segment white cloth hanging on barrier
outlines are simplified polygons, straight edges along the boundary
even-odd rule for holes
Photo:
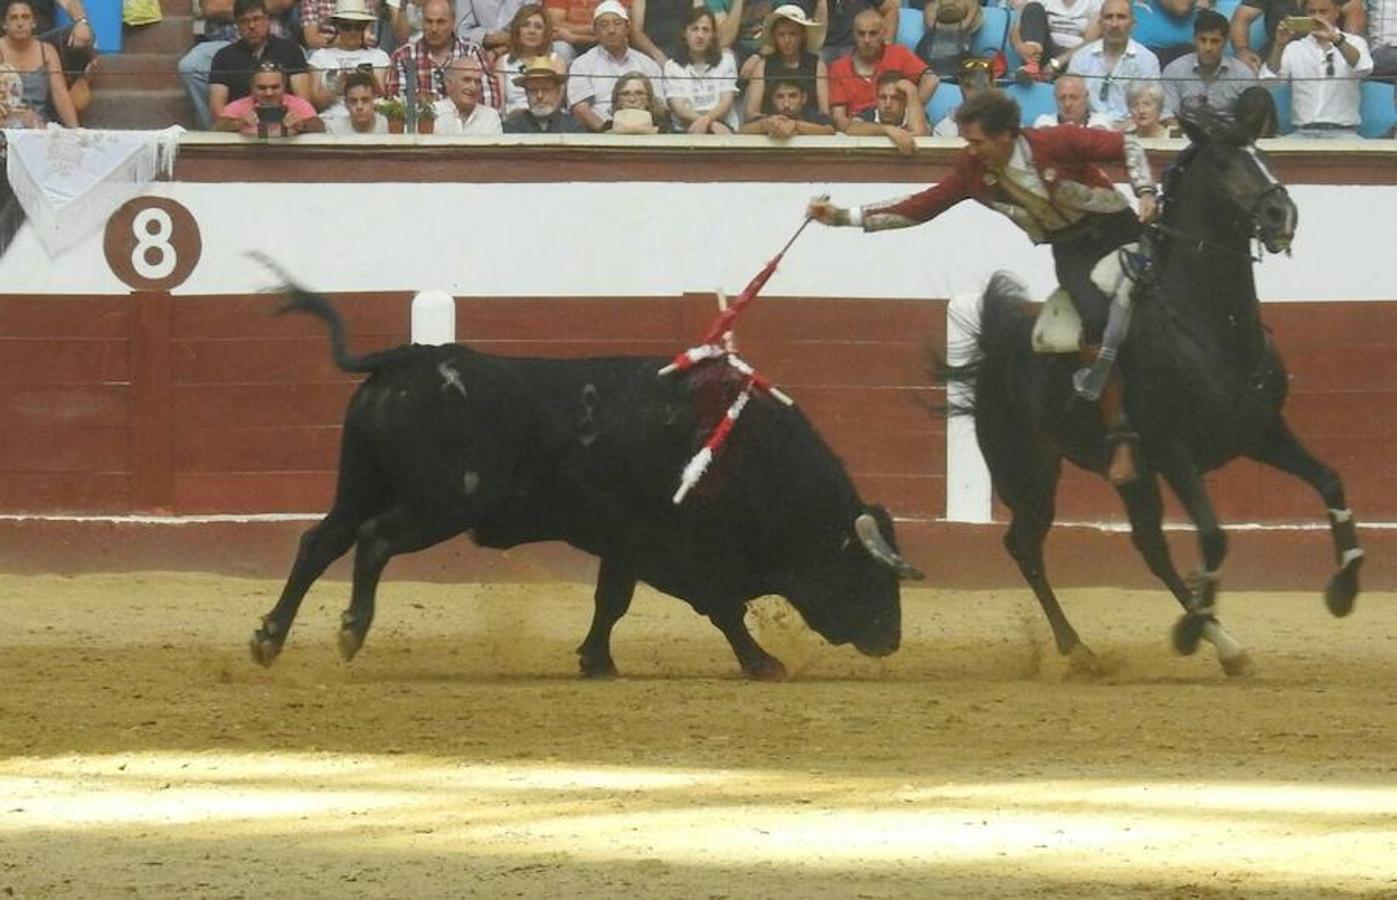
[[[47,253],[54,258],[105,225],[110,215],[124,203],[142,193],[161,173],[171,178],[182,128],[178,125],[156,131],[68,129],[52,124],[41,130],[5,129],[7,145],[7,175],[10,186]]]

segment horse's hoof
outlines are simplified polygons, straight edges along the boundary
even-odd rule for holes
[[[1173,629],[1172,636],[1175,649],[1181,655],[1188,656],[1196,652],[1202,636],[1203,629],[1208,621],[1207,617],[1195,614],[1186,614],[1178,620]]]
[[[351,662],[362,647],[364,642],[364,635],[349,628],[342,628],[338,634],[338,646],[341,657],[345,662]]]
[[[1355,556],[1331,577],[1325,592],[1325,605],[1334,617],[1344,617],[1352,612],[1359,589],[1358,574],[1363,558],[1362,556]]]
[[[1103,675],[1105,670],[1096,655],[1083,643],[1079,642],[1070,649],[1067,654],[1069,669],[1072,673],[1097,677]]]
[[[265,668],[272,665],[281,652],[283,645],[263,629],[259,629],[254,632],[249,645],[252,658],[255,662]]]
[[[579,666],[582,677],[590,679],[608,679],[617,677],[620,673],[611,658],[600,658],[579,654]]]
[[[753,680],[768,682],[778,682],[786,680],[789,676],[786,668],[783,663],[773,657],[768,657],[756,660],[744,666],[744,673]]]
[[[1248,653],[1244,651],[1227,658],[1218,658],[1224,673],[1231,678],[1244,678],[1253,675],[1253,667]]]

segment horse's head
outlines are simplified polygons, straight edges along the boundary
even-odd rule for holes
[[[1253,142],[1264,124],[1259,118],[1243,116],[1236,120],[1225,116],[1203,103],[1185,102],[1177,117],[1194,146],[1181,157],[1179,165],[1187,168],[1189,176],[1200,177],[1205,186],[1194,196],[1214,206],[1205,213],[1208,220],[1229,222],[1246,237],[1257,236],[1271,253],[1288,251],[1295,232],[1298,217],[1296,208],[1287,191],[1274,177]]]

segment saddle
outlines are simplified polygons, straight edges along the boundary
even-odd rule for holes
[[[1082,322],[1067,290],[1059,285],[1045,300],[1037,316],[1031,337],[1032,349],[1039,354],[1077,354],[1082,347]],[[1093,269],[1092,280],[1102,292],[1114,302],[1131,303],[1135,288],[1147,278],[1149,260],[1138,243],[1131,243],[1102,258]]]

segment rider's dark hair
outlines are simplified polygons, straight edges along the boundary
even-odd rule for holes
[[[1218,33],[1226,37],[1229,32],[1229,20],[1222,14],[1210,9],[1199,9],[1196,14],[1193,29],[1194,35],[1209,32]]]
[[[994,136],[1004,134],[1018,135],[1021,115],[1019,106],[1015,100],[998,90],[987,90],[968,99],[956,110],[955,121],[958,127],[977,122],[986,136]]]

